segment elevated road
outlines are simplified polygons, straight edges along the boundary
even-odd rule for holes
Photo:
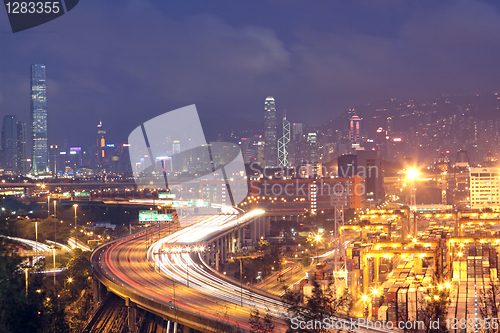
[[[224,214],[212,216],[164,237],[147,248],[147,240],[144,232],[98,247],[93,253],[91,259],[96,277],[112,292],[123,298],[130,304],[137,306],[171,321],[202,332],[224,332],[250,331],[249,319],[251,310],[255,308],[262,313],[269,312],[273,317],[277,332],[284,332],[288,329],[283,316],[287,313],[286,307],[278,297],[257,290],[251,291],[225,278],[205,263],[204,257],[211,251],[209,238],[213,236],[244,224],[259,216],[264,211],[255,211],[239,217],[234,207],[220,206]],[[357,332],[391,332],[384,329],[361,329]]]

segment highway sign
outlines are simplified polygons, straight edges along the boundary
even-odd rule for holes
[[[170,221],[174,218],[172,214],[158,214],[158,212],[153,210],[147,210],[145,211],[139,211],[139,221],[142,222],[155,222],[166,221]]]
[[[176,194],[174,194],[166,192],[161,192],[158,194],[158,198],[161,199],[174,199],[176,198]]]

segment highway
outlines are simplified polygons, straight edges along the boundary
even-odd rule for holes
[[[205,249],[203,244],[213,235],[246,222],[265,212],[253,211],[238,218],[238,211],[232,207],[220,206],[223,214],[205,218],[174,233],[165,236],[148,248],[145,231],[115,242],[108,246],[100,247],[93,255],[92,260],[95,270],[114,284],[143,298],[159,303],[163,307],[168,307],[171,300],[175,311],[184,312],[237,326],[243,330],[250,330],[249,320],[251,310],[256,307],[262,315],[268,311],[274,317],[275,332],[285,332],[287,328],[284,317],[287,312],[285,306],[278,297],[266,293],[249,291],[227,280],[204,263],[202,256]],[[358,332],[390,332],[389,330],[359,329]]]

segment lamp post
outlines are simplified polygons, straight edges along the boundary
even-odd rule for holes
[[[315,238],[314,238],[316,242],[316,258],[318,261],[317,261],[319,264],[318,252],[318,244],[321,240],[321,234],[319,234],[315,235]]]
[[[57,240],[56,238],[57,232],[57,225],[56,208],[56,200],[53,201],[54,205],[54,242],[58,241]]]
[[[77,238],[77,210],[78,204],[75,204],[73,205],[75,214],[74,214],[75,234],[75,246],[78,247]]]
[[[35,253],[35,257],[34,262],[36,262],[36,258],[38,254],[38,240],[37,225],[38,221],[36,219],[35,222],[35,236],[36,240]]]
[[[48,197],[47,205],[48,203],[47,208],[47,218],[50,218],[50,194]]]
[[[416,180],[419,174],[419,170],[415,168],[411,168],[407,170],[407,180],[410,181],[411,190],[410,191],[411,196],[410,197],[410,210],[413,214],[412,213],[413,216],[409,216],[408,227],[409,234],[410,232],[410,225],[411,217],[415,218],[414,233],[414,237],[417,237],[417,227],[415,214],[416,210]]]
[[[56,288],[56,250],[55,245],[54,243],[53,250],[53,260],[54,272],[53,276],[54,280],[54,294],[55,300],[57,300],[56,295],[57,297]]]

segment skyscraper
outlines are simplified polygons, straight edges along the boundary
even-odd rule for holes
[[[29,172],[28,157],[27,135],[26,122],[17,122],[17,165],[19,173],[23,175]]]
[[[278,153],[277,130],[277,123],[276,116],[275,99],[271,96],[266,98],[265,103],[264,126],[265,124],[264,133],[264,139],[265,143],[264,150],[264,159],[265,167],[273,167],[277,166],[278,162]]]
[[[103,168],[104,164],[105,156],[106,141],[105,139],[106,131],[103,127],[101,120],[100,122],[97,126],[98,129],[97,134],[97,163],[97,168]]]
[[[4,154],[5,163],[4,165],[5,171],[13,172],[17,173],[18,170],[17,165],[17,127],[16,116],[12,115],[4,116],[2,130],[2,146]]]
[[[355,115],[350,118],[350,140],[352,145],[358,144],[358,146],[361,142],[360,125],[360,121],[362,120],[359,116]]]
[[[41,64],[33,64],[31,67],[31,108],[30,112],[32,157],[32,172],[34,176],[40,175],[46,173],[48,165],[47,124],[47,109],[46,86],[46,80],[45,65]]]

